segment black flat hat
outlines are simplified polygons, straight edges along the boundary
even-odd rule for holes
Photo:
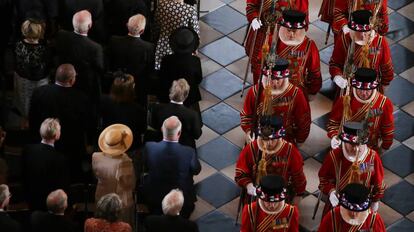
[[[303,12],[296,10],[284,10],[282,13],[282,17],[279,23],[283,26],[292,29],[302,29],[306,27],[306,14]]]
[[[377,88],[378,84],[377,80],[376,82],[377,77],[377,73],[374,69],[366,68],[358,68],[354,75],[354,79],[352,81],[352,86],[358,89],[368,90],[375,89]]]
[[[198,34],[191,28],[187,27],[180,27],[173,31],[169,38],[169,42],[170,46],[174,53],[192,53],[198,48],[199,44],[200,43]]]
[[[285,131],[283,128],[283,121],[282,117],[274,115],[270,116],[262,116],[260,119],[258,131],[257,133],[260,137],[270,139],[276,139],[284,136],[285,135]]]
[[[369,207],[371,202],[369,197],[369,193],[370,193],[369,189],[363,185],[358,183],[351,183],[346,186],[341,192],[340,197],[340,204],[345,208],[352,211],[359,212],[367,210]]]
[[[371,11],[367,10],[359,10],[352,12],[351,20],[352,21],[348,22],[348,27],[352,30],[360,32],[364,32],[369,31],[371,30],[370,23],[370,19],[372,15]]]
[[[271,202],[279,202],[286,199],[286,194],[285,183],[284,178],[278,175],[268,175],[263,177],[260,180],[260,185],[258,189],[257,190],[257,194],[260,199],[264,201]]]

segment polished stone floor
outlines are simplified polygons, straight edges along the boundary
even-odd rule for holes
[[[240,121],[239,112],[243,103],[240,94],[247,59],[242,44],[247,26],[245,15],[245,0],[201,0],[201,43],[199,54],[202,60],[204,79],[200,87],[203,99],[200,104],[204,123],[203,135],[197,142],[199,156],[203,168],[201,174],[196,177],[198,200],[192,219],[196,220],[202,232],[213,231],[238,231],[240,226],[235,226],[239,189],[234,182],[234,167],[243,144],[243,134],[239,125]],[[387,231],[414,231],[414,86],[414,0],[389,0],[390,33],[386,36],[390,43],[395,72],[396,76],[387,94],[394,104],[396,131],[393,147],[382,158],[385,169],[385,181],[388,187],[379,210],[387,226]],[[327,65],[333,49],[332,36],[326,46],[324,42],[327,25],[319,21],[317,15],[322,0],[310,0],[310,19],[312,23],[309,27],[308,34],[316,43],[321,52],[321,68],[323,75],[323,88],[311,105],[312,123],[310,135],[301,150],[304,157],[304,168],[308,183],[306,189],[308,193],[299,207],[301,231],[316,231],[320,220],[321,209],[316,219],[312,221],[311,216],[316,200],[315,194],[318,184],[317,173],[330,142],[326,135],[325,124],[332,105],[331,84]]]

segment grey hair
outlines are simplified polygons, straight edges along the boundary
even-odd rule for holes
[[[58,190],[53,191],[49,194],[47,198],[46,203],[48,210],[52,212],[53,213],[59,213],[64,211],[67,205],[67,199],[68,199],[67,195],[62,189],[58,189]]]
[[[79,33],[85,33],[89,31],[89,26],[92,22],[92,16],[90,12],[86,10],[82,10],[77,12],[73,15],[72,22],[74,30]]]
[[[177,116],[170,116],[170,117],[164,120],[162,127],[162,132],[164,137],[167,138],[177,135],[181,130],[182,126],[182,124],[180,121]],[[171,122],[169,121],[172,121],[176,123],[170,126]]]
[[[142,31],[145,29],[146,21],[146,19],[144,15],[140,14],[136,14],[136,15],[130,17],[128,21],[127,26],[129,33],[133,35],[137,35]]]
[[[7,185],[3,184],[1,185],[0,186],[0,207],[2,203],[10,196],[9,187]]]
[[[182,79],[175,80],[172,84],[169,95],[170,100],[172,100],[178,102],[184,102],[188,96],[190,89],[190,87],[188,83],[185,79],[181,78]]]
[[[61,126],[59,120],[55,118],[46,118],[42,123],[39,131],[42,138],[43,139],[50,140],[55,138],[58,131],[60,132],[61,128]]]
[[[101,197],[97,203],[96,213],[96,217],[106,220],[110,222],[116,222],[118,219],[120,210],[122,209],[122,202],[120,198],[117,194],[113,193],[111,193],[105,195]]]
[[[183,206],[184,202],[184,197],[182,191],[178,189],[173,189],[166,195],[162,201],[162,209],[164,214],[167,215],[177,215],[181,210]]]

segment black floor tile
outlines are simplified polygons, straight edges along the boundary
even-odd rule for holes
[[[387,228],[387,231],[390,232],[413,232],[414,230],[414,222],[411,221],[405,218],[402,219],[396,222]]]
[[[239,156],[241,149],[230,142],[221,136],[217,138],[198,148],[198,152],[199,158],[206,162],[211,166],[218,170],[220,170],[230,165],[234,164],[237,160]]]
[[[394,44],[390,46],[393,64],[394,70],[395,73],[399,74],[410,68],[414,65],[414,53],[409,50],[401,45],[399,44]]]
[[[240,188],[232,181],[227,177],[220,173],[216,173],[211,176],[196,184],[196,189],[197,195],[207,202],[212,205],[216,208],[218,208],[227,203],[233,200],[240,195]]]
[[[240,227],[239,225],[235,225],[235,220],[219,211],[216,210],[198,219],[196,222],[199,228],[199,231],[206,232],[216,232],[220,231],[225,232],[236,232],[240,231]]]
[[[233,95],[238,92],[242,89],[242,80],[224,68],[223,68],[205,77],[200,85],[203,88],[214,95],[223,100]]]
[[[382,157],[382,159],[384,167],[392,171],[398,175],[403,178],[409,175],[414,172],[414,151],[404,145],[401,145],[385,153]]]
[[[412,199],[414,195],[414,186],[407,182],[407,181],[404,180],[399,183],[394,185],[386,190],[383,198],[382,201],[391,207],[395,210],[404,215],[404,216],[408,214],[413,210],[414,210],[414,202]]]
[[[394,138],[400,142],[404,141],[410,137],[414,134],[414,118],[408,114],[403,111],[399,110],[398,110],[394,112],[394,122],[395,126],[394,133]]]
[[[219,134],[223,134],[232,129],[240,124],[240,116],[239,112],[228,105],[222,102],[206,110],[202,113],[202,117],[204,124]]]
[[[389,89],[388,89],[386,94],[391,100],[393,104],[399,107],[403,106],[414,100],[414,84],[413,84],[405,79],[398,76],[396,76],[394,80],[391,83]]]

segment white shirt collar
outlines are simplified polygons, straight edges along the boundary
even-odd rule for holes
[[[177,102],[173,100],[170,100],[170,102],[176,104],[183,105],[183,102]]]
[[[74,31],[74,33],[79,35],[87,37],[89,35],[86,33],[80,33],[76,31]]]
[[[368,149],[367,145],[360,145],[360,156],[359,154],[358,162],[362,162],[360,161],[364,160],[368,153]],[[342,146],[342,150],[344,155],[347,160],[351,162],[355,162],[356,158],[356,156],[350,156],[345,149],[345,146]]]
[[[163,141],[168,142],[174,143],[178,143],[179,141],[178,140],[176,141],[169,140],[165,139],[163,139]]]
[[[73,86],[67,86],[63,84],[56,81],[55,84],[56,85],[67,88],[69,88]]]
[[[54,143],[48,143],[43,140],[42,139],[41,143],[47,145],[54,147]]]
[[[140,35],[133,35],[129,33],[128,32],[128,36],[130,36],[136,38],[140,38]]]

